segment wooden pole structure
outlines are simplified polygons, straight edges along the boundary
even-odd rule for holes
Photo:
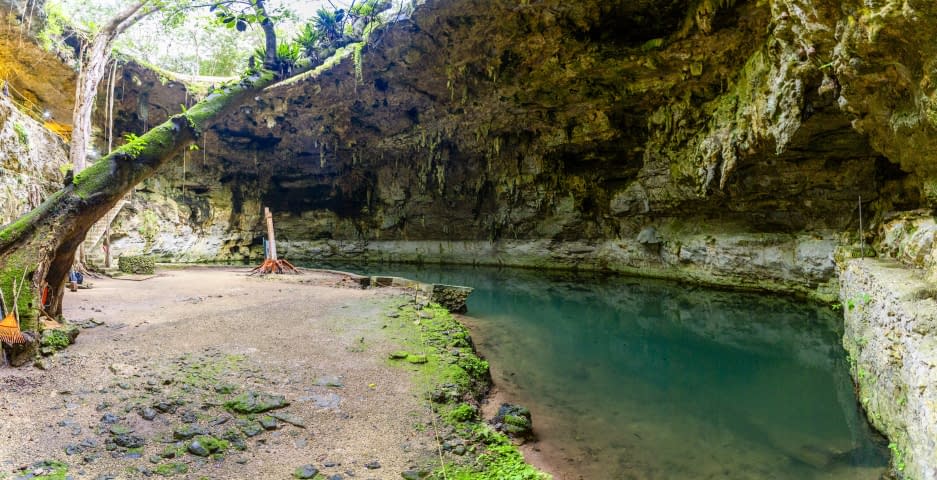
[[[108,223],[105,229],[104,240],[104,251],[105,255],[104,262],[104,268],[111,268],[111,263],[110,240],[110,224]]]
[[[264,213],[267,227],[268,245],[269,252],[268,255],[268,259],[274,261],[278,259],[277,255],[274,230],[273,223],[273,218],[269,208],[265,207]]]
[[[267,250],[265,253],[266,257],[263,263],[259,266],[251,270],[250,275],[275,273],[279,274],[284,273],[293,273],[297,274],[301,273],[289,262],[284,259],[279,259],[277,254],[272,213],[268,207],[264,207],[264,218],[267,230],[267,240],[266,244]]]

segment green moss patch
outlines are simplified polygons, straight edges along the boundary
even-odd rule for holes
[[[161,464],[156,467],[154,471],[159,475],[164,476],[168,476],[179,475],[184,474],[188,472],[188,467],[186,464],[179,462],[174,462],[168,463]]]
[[[467,329],[451,315],[447,309],[435,304],[421,308],[414,305],[402,306],[394,325],[404,338],[403,349],[392,353],[388,361],[403,368],[413,369],[416,373],[417,387],[433,407],[435,414],[461,438],[465,447],[445,455],[446,469],[440,468],[437,460],[426,466],[437,469],[427,478],[435,479],[484,480],[545,480],[551,478],[525,462],[520,452],[506,436],[493,430],[478,415],[478,403],[488,391],[491,381],[488,362],[477,356]]]
[[[35,479],[52,480],[65,480],[70,477],[68,475],[68,466],[66,463],[52,460],[45,460],[34,464],[29,467],[29,478]]]

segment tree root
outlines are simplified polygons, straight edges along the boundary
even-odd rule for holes
[[[283,259],[279,259],[275,260],[271,259],[266,259],[261,265],[252,269],[249,275],[251,276],[257,274],[265,275],[273,273],[278,274],[290,273],[293,274],[301,274],[301,272],[289,262]]]

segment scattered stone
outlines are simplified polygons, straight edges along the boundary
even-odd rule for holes
[[[496,416],[493,420],[495,429],[515,438],[528,438],[532,436],[532,424],[530,411],[525,407],[518,405],[505,403],[501,405]]]
[[[194,412],[190,411],[185,411],[181,416],[181,421],[184,423],[195,423],[197,420],[197,416]]]
[[[202,457],[207,457],[211,453],[199,440],[195,440],[190,443],[188,447],[188,451],[194,455]]]
[[[82,453],[84,450],[81,446],[77,445],[67,445],[64,450],[66,455],[76,455]]]
[[[301,417],[287,413],[277,412],[273,412],[270,416],[283,422],[300,428],[306,428],[306,425],[304,421]]]
[[[381,464],[377,461],[373,461],[365,464],[364,466],[366,469],[373,470],[379,469],[381,468]]]
[[[392,318],[399,318],[400,316],[401,315],[397,312],[388,312],[386,315],[387,317]]]
[[[323,463],[323,465],[327,468],[331,468],[342,465],[340,463],[333,461],[328,460]]]
[[[117,435],[114,439],[114,443],[118,446],[129,449],[134,448],[139,448],[145,446],[145,439],[139,436],[127,434]]]
[[[265,416],[260,419],[260,423],[262,427],[266,430],[276,430],[278,426],[277,419],[271,416]]]
[[[402,351],[396,351],[391,353],[389,356],[390,359],[405,359],[409,356],[409,352],[400,350]]]
[[[311,479],[318,475],[319,471],[317,468],[310,464],[306,464],[297,468],[294,472],[293,476],[298,479]]]
[[[206,435],[209,433],[204,429],[196,425],[186,425],[179,428],[173,430],[173,439],[178,440],[185,440],[193,438],[200,435]]]
[[[145,420],[150,421],[154,420],[157,415],[157,411],[155,409],[148,407],[139,410],[139,415]]]
[[[174,413],[178,406],[172,403],[161,401],[154,405],[153,408],[158,411],[162,413]]]
[[[222,415],[214,419],[210,422],[209,421],[209,425],[214,426],[218,426],[223,424],[234,418],[229,415],[225,414]]]
[[[175,458],[185,453],[185,445],[179,442],[173,446],[165,448],[160,454],[160,457],[165,458]]]
[[[106,413],[101,417],[100,422],[106,424],[115,424],[120,420],[119,417],[110,413]]]
[[[232,400],[225,403],[225,407],[234,412],[239,413],[260,413],[285,407],[289,405],[284,396],[253,391],[249,391],[239,395]]]
[[[335,474],[328,477],[328,480],[343,480],[344,477],[340,474]]]
[[[229,442],[231,446],[238,450],[243,451],[247,449],[247,446],[244,440],[244,436],[238,430],[234,429],[229,429],[222,434],[222,439]]]
[[[257,422],[249,422],[249,423],[240,427],[242,432],[248,437],[253,437],[258,435],[264,431],[261,425]]]

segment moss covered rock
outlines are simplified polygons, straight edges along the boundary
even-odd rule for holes
[[[260,413],[285,407],[289,405],[284,396],[253,391],[249,391],[239,395],[233,399],[225,403],[225,407],[232,412],[244,414]]]

